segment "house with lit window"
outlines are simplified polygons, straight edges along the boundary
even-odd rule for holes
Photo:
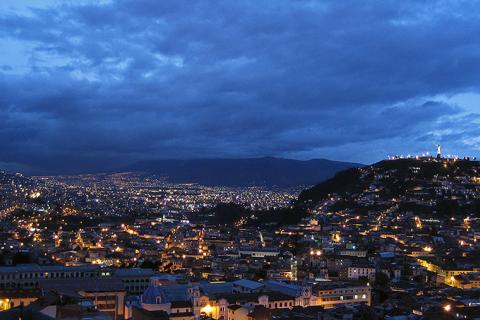
[[[27,306],[41,297],[41,291],[37,289],[4,289],[0,291],[0,311],[3,311],[19,307]]]

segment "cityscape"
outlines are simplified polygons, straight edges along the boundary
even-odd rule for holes
[[[480,320],[480,54],[480,5],[474,1],[238,0],[75,0],[0,0],[0,320]]]
[[[185,319],[312,319],[378,318],[448,316],[469,319],[480,309],[480,222],[476,214],[480,204],[480,163],[470,158],[442,157],[439,150],[437,156],[394,157],[371,165],[339,171],[333,178],[304,190],[279,190],[256,187],[236,188],[209,187],[193,184],[172,184],[163,179],[135,173],[42,177],[29,177],[1,172],[2,204],[0,231],[1,264],[0,271],[1,305],[3,312],[29,310],[45,316],[65,318],[74,316],[93,317]],[[284,210],[294,218],[280,220]]]

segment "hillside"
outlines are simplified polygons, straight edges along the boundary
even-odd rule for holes
[[[3,210],[8,209],[13,207],[17,204],[23,201],[27,201],[33,203],[37,200],[34,191],[40,190],[43,188],[43,184],[33,179],[24,176],[20,174],[11,174],[4,171],[0,171],[0,218],[1,218]]]
[[[338,173],[332,178],[303,191],[299,196],[296,206],[303,206],[314,210],[321,206],[327,206],[332,211],[348,210],[363,213],[385,210],[398,210],[402,212],[409,211],[419,215],[455,215],[465,214],[480,215],[480,181],[477,177],[480,173],[480,165],[478,161],[460,160],[438,160],[430,158],[422,159],[408,159],[386,160],[370,166],[349,169]]]
[[[124,169],[124,171],[139,171],[158,175],[166,177],[168,181],[175,183],[197,183],[205,185],[226,186],[249,186],[253,185],[287,187],[310,185],[320,182],[332,177],[339,171],[349,168],[361,166],[360,164],[319,159],[305,161],[268,157],[263,158],[235,159],[203,159],[181,160],[151,160],[138,162]]]

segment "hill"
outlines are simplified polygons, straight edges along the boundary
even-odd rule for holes
[[[319,159],[305,161],[270,157],[262,158],[236,159],[202,159],[180,160],[151,160],[138,162],[123,169],[125,171],[137,171],[164,176],[172,183],[197,183],[205,185],[228,186],[249,186],[253,185],[287,187],[310,185],[320,182],[332,177],[339,171],[349,168],[361,166],[360,164]]]
[[[480,165],[478,161],[463,160],[423,158],[424,159],[408,159],[386,160],[372,165],[359,168],[353,168],[337,173],[334,177],[301,192],[295,205],[313,209],[326,205],[332,211],[348,210],[363,213],[385,210],[398,210],[402,212],[412,212],[419,215],[447,215],[451,216],[465,214],[480,215]]]

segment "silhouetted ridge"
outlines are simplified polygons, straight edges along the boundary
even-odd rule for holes
[[[351,167],[362,166],[359,164],[319,159],[305,161],[268,157],[263,158],[237,159],[202,159],[180,160],[150,160],[138,162],[124,169],[124,171],[138,171],[160,175],[166,177],[168,181],[176,183],[197,183],[207,185],[242,186],[258,185],[286,187],[315,184],[331,177],[337,172]]]

